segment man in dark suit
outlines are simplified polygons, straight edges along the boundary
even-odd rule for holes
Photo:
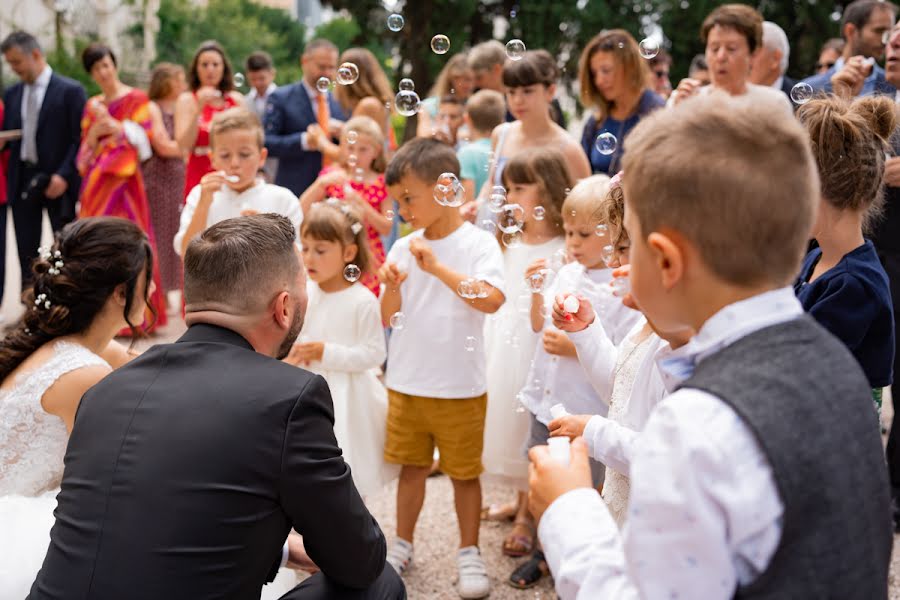
[[[276,359],[286,357],[302,326],[306,305],[305,278],[292,222],[276,214],[262,214],[219,222],[193,241],[186,251],[184,290],[188,330],[176,343],[155,346],[90,389],[81,401],[65,458],[65,469],[48,552],[31,591],[29,599],[130,600],[258,599],[264,582],[272,580],[285,555],[297,564],[312,562],[321,570],[284,596],[283,600],[331,599],[400,600],[406,596],[402,580],[386,562],[385,538],[356,490],[333,433],[333,405],[325,379]],[[305,551],[292,540],[282,547],[292,528],[302,536]]]
[[[336,76],[338,55],[337,47],[328,40],[316,39],[307,44],[301,59],[303,77],[299,82],[280,87],[271,94],[267,103],[264,119],[265,143],[269,156],[280,159],[275,183],[288,189],[300,196],[316,178],[322,167],[322,154],[307,140],[307,130],[312,125],[316,125],[333,136],[339,131],[339,121],[347,120],[343,110],[331,92],[318,92],[317,81],[324,76],[333,82]]]
[[[31,280],[30,267],[40,245],[42,214],[46,208],[53,231],[57,231],[76,218],[75,209],[82,181],[75,165],[81,134],[80,123],[87,95],[80,83],[54,73],[48,64],[36,39],[26,32],[17,31],[8,35],[0,45],[0,49],[11,68],[22,81],[7,89],[4,98],[5,109],[2,128],[6,130],[22,129],[22,138],[9,143],[10,150],[7,187],[13,217],[23,284]],[[0,249],[5,248],[6,213],[4,209],[0,213]],[[0,270],[0,286],[4,277]],[[0,260],[1,270],[5,261]]]
[[[780,89],[790,98],[790,91],[797,82],[785,75],[789,64],[790,46],[786,35],[783,29],[773,22],[765,21],[763,27],[762,45],[758,49],[752,59],[749,81],[754,84]]]
[[[885,34],[891,30],[896,19],[896,5],[880,0],[856,0],[844,8],[841,25],[841,34],[846,43],[842,55],[832,67],[823,73],[812,76],[804,80],[817,92],[833,93],[832,77],[847,69],[851,71],[851,79],[859,79],[859,85],[853,85],[853,95],[869,95],[874,94],[895,95],[896,89],[885,77],[885,71],[873,61],[882,59],[885,52]]]

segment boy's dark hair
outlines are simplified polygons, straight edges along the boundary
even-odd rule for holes
[[[428,138],[416,138],[402,145],[388,164],[385,174],[385,183],[390,186],[398,184],[403,177],[410,173],[422,181],[431,182],[436,182],[442,173],[449,172],[459,176],[460,170],[460,165],[453,148],[442,142]]]
[[[248,72],[256,72],[266,70],[272,70],[273,64],[271,56],[267,53],[263,51],[255,51],[248,56],[245,62],[245,67]]]
[[[553,57],[546,50],[541,49],[533,51],[527,51],[521,59],[516,61],[508,61],[503,68],[503,83],[507,88],[524,87],[537,84],[548,86],[557,83],[559,76],[559,70]]]
[[[101,43],[95,42],[88,45],[83,51],[81,57],[84,70],[89,74],[96,63],[108,56],[112,62],[114,66],[117,66],[117,61],[115,55],[109,47]]]
[[[506,107],[505,100],[502,94],[496,91],[484,89],[477,92],[470,97],[466,103],[466,111],[473,127],[481,132],[489,132],[505,121]]]
[[[844,10],[841,22],[841,32],[842,38],[845,34],[844,32],[847,24],[853,24],[860,31],[869,21],[873,12],[877,9],[889,9],[896,17],[898,10],[895,4],[881,0],[856,0],[848,5]]]

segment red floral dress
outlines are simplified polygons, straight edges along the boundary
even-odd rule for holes
[[[378,297],[380,293],[380,281],[376,274],[377,270],[384,263],[386,256],[380,234],[376,231],[372,225],[366,222],[366,229],[372,261],[371,271],[363,274],[360,281]],[[387,190],[383,175],[379,174],[376,181],[369,183],[351,180],[346,183],[374,208],[377,212],[382,213],[382,204],[387,200]],[[343,187],[334,185],[326,188],[326,196],[344,200],[344,192]],[[331,171],[335,167],[328,167],[319,172],[321,176]]]

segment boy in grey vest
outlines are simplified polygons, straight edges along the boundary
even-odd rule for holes
[[[591,483],[586,446],[580,438],[573,442],[569,468],[554,460],[545,446],[532,449],[531,507],[540,519],[539,534],[560,598],[823,598],[860,599],[885,598],[892,540],[888,485],[877,419],[865,375],[844,345],[803,313],[790,285],[798,270],[814,219],[820,190],[808,136],[795,119],[764,103],[751,104],[711,95],[647,117],[628,137],[624,162],[625,226],[632,241],[630,278],[633,298],[651,322],[664,331],[689,327],[699,332],[689,343],[659,360],[658,367],[673,393],[656,406],[631,456],[631,495],[625,525],[620,532]]]

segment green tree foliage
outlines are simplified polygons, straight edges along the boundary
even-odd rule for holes
[[[199,7],[190,0],[162,0],[159,12],[160,31],[157,37],[158,60],[173,62],[187,66],[200,43],[213,38],[223,45],[236,71],[243,71],[243,62],[248,54],[256,50],[264,50],[271,54],[277,70],[277,79],[280,84],[295,80],[299,77],[299,57],[305,43],[305,28],[282,10],[266,7],[249,0],[210,0],[205,7]]]

